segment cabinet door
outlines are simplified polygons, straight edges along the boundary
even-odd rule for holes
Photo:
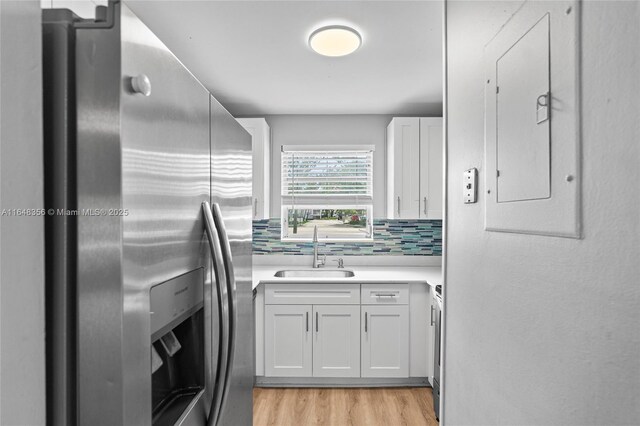
[[[420,200],[419,217],[427,219],[442,219],[443,193],[443,135],[442,118],[420,118]]]
[[[394,118],[389,126],[387,136],[388,166],[387,176],[388,182],[388,204],[387,208],[388,218],[415,219],[419,217],[419,171],[420,163],[419,150],[420,146],[419,137],[419,118]]]
[[[313,377],[360,377],[360,306],[346,305],[318,305],[313,307],[314,329],[313,356]]]
[[[427,283],[411,283],[409,286],[410,295],[409,302],[409,377],[428,377],[430,380],[429,363],[434,364],[430,355],[433,351],[431,340],[430,311],[431,304],[430,287]]]
[[[362,339],[361,343],[362,357],[362,377],[408,377],[409,367],[409,329],[408,306],[380,306],[374,305],[368,306],[362,305]]]
[[[268,219],[270,216],[270,165],[271,157],[270,128],[264,118],[242,118],[237,120],[252,137],[253,151],[253,180],[252,187],[253,193],[252,218],[255,220]]]
[[[312,320],[312,305],[265,305],[265,377],[310,377],[312,373],[312,334],[311,330]]]
[[[255,339],[255,376],[264,376],[265,372],[265,368],[264,355],[265,351],[264,340],[264,333],[265,329],[264,324],[264,313],[265,308],[264,299],[264,285],[259,285],[254,291],[254,297],[253,301],[254,305]]]

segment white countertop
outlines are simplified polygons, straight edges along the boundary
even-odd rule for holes
[[[254,290],[260,283],[377,283],[398,283],[421,282],[434,286],[442,284],[442,274],[440,266],[429,266],[425,267],[407,266],[400,267],[394,266],[361,266],[345,267],[345,270],[350,270],[354,271],[355,276],[347,278],[343,277],[337,278],[311,277],[313,278],[301,277],[278,278],[274,276],[276,271],[283,270],[308,269],[310,267],[274,265],[257,265],[253,267],[253,286]]]

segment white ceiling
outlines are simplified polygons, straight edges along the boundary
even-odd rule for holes
[[[442,1],[142,1],[130,0],[125,3],[137,14],[233,115],[299,114],[413,114],[417,115],[438,114],[442,112]],[[363,36],[363,46],[352,55],[340,58],[327,58],[316,54],[308,46],[308,36],[314,29],[327,24],[353,25]]]

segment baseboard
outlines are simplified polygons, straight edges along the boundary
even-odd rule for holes
[[[291,387],[296,388],[319,387],[338,387],[342,388],[361,387],[429,387],[431,386],[427,377],[395,378],[329,378],[307,377],[275,377],[255,376],[255,387]]]

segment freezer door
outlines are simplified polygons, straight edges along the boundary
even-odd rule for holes
[[[216,305],[210,301],[217,297],[215,276],[211,272],[212,261],[206,237],[201,205],[210,198],[209,93],[156,36],[123,3],[121,15],[121,62],[120,92],[122,184],[123,323],[123,393],[125,425],[145,425],[151,422],[150,381],[149,291],[152,286],[198,268],[204,268],[205,332],[205,390],[186,410],[179,422],[186,424],[205,424],[214,391],[217,354],[218,327]]]

